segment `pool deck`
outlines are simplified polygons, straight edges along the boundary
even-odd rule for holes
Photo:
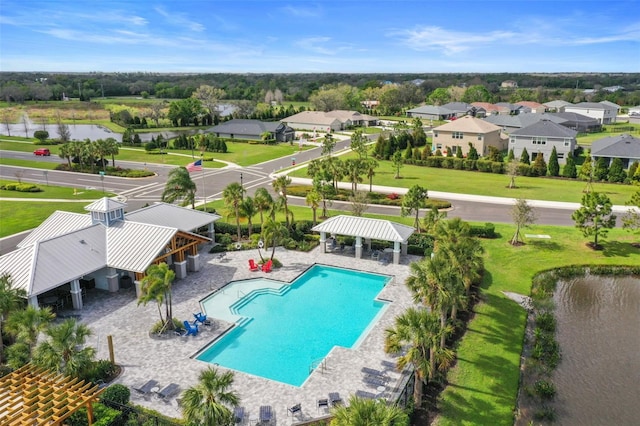
[[[402,256],[400,265],[388,264],[384,265],[367,257],[357,260],[350,254],[323,253],[320,246],[307,254],[278,248],[275,256],[284,266],[269,273],[249,271],[248,258],[260,259],[257,250],[229,252],[223,257],[207,253],[209,246],[205,246],[200,255],[201,270],[173,284],[173,316],[181,320],[193,320],[193,313],[201,311],[199,301],[214,291],[234,280],[262,277],[289,282],[315,263],[389,275],[394,277],[378,296],[392,302],[356,350],[336,347],[325,358],[325,368],[317,368],[300,388],[235,371],[233,389],[238,395],[252,425],[258,420],[259,406],[271,405],[274,411],[275,424],[288,425],[329,414],[326,409],[316,409],[318,398],[327,398],[329,392],[339,392],[344,402],[358,390],[380,395],[390,395],[407,382],[407,375],[385,368],[385,364],[394,360],[383,352],[384,330],[394,324],[394,318],[412,304],[411,295],[403,283],[410,272],[408,263],[420,259],[416,256]],[[194,359],[194,355],[231,325],[208,314],[214,320],[212,326],[200,326],[200,333],[196,336],[159,339],[149,337],[149,329],[158,319],[157,305],[138,306],[134,289],[112,293],[100,292],[89,295],[83,310],[79,312],[81,321],[89,326],[93,333],[87,344],[97,348],[97,359],[108,359],[107,335],[113,336],[115,361],[125,369],[116,381],[131,388],[152,379],[157,380],[161,388],[175,382],[183,390],[197,383],[199,372],[211,365]],[[168,416],[180,418],[181,413],[177,403],[178,394],[165,401],[155,396],[143,396],[132,389],[132,402],[158,411]],[[364,382],[363,366],[385,371],[390,380],[384,391]],[[287,408],[302,403],[302,412],[293,417],[287,415]],[[300,345],[304,345],[305,337],[300,335]]]

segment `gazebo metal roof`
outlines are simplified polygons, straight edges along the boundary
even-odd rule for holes
[[[416,230],[412,227],[386,220],[368,218],[355,216],[340,215],[328,219],[312,228],[313,231],[341,235],[368,238],[379,240],[399,242],[406,242],[411,235]]]

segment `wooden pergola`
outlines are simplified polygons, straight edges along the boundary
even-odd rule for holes
[[[97,397],[103,390],[96,385],[27,364],[19,369],[0,378],[0,424],[4,426],[25,425],[52,425],[61,426],[64,420],[83,407],[87,408],[88,422],[90,426],[93,421],[93,413],[91,403],[97,401]]]

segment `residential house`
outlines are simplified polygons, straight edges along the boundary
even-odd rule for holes
[[[432,151],[439,149],[445,154],[450,148],[454,154],[458,149],[462,149],[462,155],[465,156],[469,153],[469,143],[474,146],[479,155],[483,156],[488,154],[488,147],[493,146],[500,150],[505,150],[507,145],[507,140],[501,137],[501,128],[495,125],[478,118],[473,117],[468,115],[437,127],[433,129],[433,134]]]
[[[522,112],[523,112],[524,108],[522,106],[505,102],[500,102],[495,104],[499,109],[499,113],[501,114],[512,115],[516,115]]]
[[[0,257],[0,274],[10,274],[15,286],[26,291],[29,304],[35,306],[66,300],[75,309],[82,309],[84,288],[96,288],[112,292],[118,291],[126,283],[135,284],[138,297],[140,290],[140,281],[150,265],[165,262],[173,269],[178,279],[183,278],[191,271],[198,271],[200,267],[198,246],[214,239],[213,223],[221,216],[164,203],[158,203],[140,210],[125,214],[126,203],[105,197],[86,206],[87,215],[60,211],[55,212],[18,244],[17,249]],[[195,232],[202,228],[207,228],[208,238]]]
[[[572,112],[587,116],[596,119],[601,125],[615,123],[618,111],[619,111],[619,106],[611,103],[607,104],[600,102],[582,102],[577,104],[568,106],[565,107],[565,112]]]
[[[494,104],[487,102],[474,102],[470,104],[477,110],[475,116],[479,118],[488,117],[486,116],[496,115],[500,113],[500,108]]]
[[[573,153],[577,144],[576,139],[577,131],[573,130],[547,119],[543,119],[523,128],[511,132],[509,136],[509,150],[513,150],[515,158],[520,158],[525,147],[532,159],[539,153],[543,154],[545,161],[549,160],[552,151],[555,146],[559,164],[565,164],[567,153]]]
[[[219,137],[228,138],[252,140],[261,140],[263,134],[267,133],[271,134],[270,139],[280,142],[286,142],[293,141],[295,137],[295,133],[294,129],[280,122],[264,122],[259,120],[249,119],[233,119],[207,129],[206,132],[215,134]]]
[[[520,113],[524,112],[539,113],[543,113],[547,111],[547,107],[544,105],[540,103],[532,101],[519,101],[521,102],[516,102],[515,105],[519,105],[523,107],[523,108]]]
[[[628,169],[634,161],[640,161],[640,139],[628,134],[621,134],[607,137],[594,141],[591,148],[591,154],[595,162],[600,158],[604,158],[608,160],[609,164],[616,158],[621,158],[624,169]]]
[[[601,123],[595,118],[589,117],[579,113],[564,111],[566,112],[554,113],[550,114],[563,119],[566,120],[560,124],[577,131],[581,133],[585,133],[596,132],[600,131],[602,127]]]
[[[415,108],[406,111],[407,116],[411,118],[418,118],[432,120],[446,120],[450,119],[454,116],[454,112],[442,106],[426,105]]]
[[[463,102],[451,102],[446,104],[442,105],[442,107],[452,111],[453,117],[459,118],[468,115],[472,115],[474,110],[473,105]]]
[[[631,106],[628,110],[628,114],[630,117],[633,116],[640,116],[640,105],[632,107]]]
[[[328,115],[324,112],[320,111],[303,111],[281,120],[281,122],[295,129],[302,130],[310,130],[324,132],[333,132],[343,130],[343,123],[338,118]]]
[[[547,102],[543,104],[547,109],[550,112],[563,112],[565,111],[565,107],[572,104],[563,100],[555,100],[553,101]]]
[[[355,127],[363,127],[374,126],[378,125],[378,121],[377,117],[361,113],[357,111],[339,110],[334,110],[324,113],[330,117],[334,117],[341,121],[344,129]]]
[[[516,88],[518,87],[518,83],[516,81],[512,80],[506,80],[501,83],[501,88]]]

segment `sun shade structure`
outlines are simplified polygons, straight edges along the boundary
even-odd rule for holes
[[[64,420],[83,407],[87,407],[88,425],[93,423],[92,403],[97,401],[99,394],[104,390],[95,385],[82,381],[78,379],[62,375],[28,364],[0,379],[0,424],[4,426],[25,425],[62,425]]]
[[[394,242],[393,253],[393,262],[398,265],[401,253],[407,255],[408,238],[414,233],[414,228],[398,223],[386,220],[344,215],[339,215],[326,220],[312,228],[313,231],[320,232],[320,243],[323,244],[327,242],[326,234],[352,236],[356,238],[355,245],[355,258],[362,258],[362,239],[364,238],[369,250],[371,239]]]

